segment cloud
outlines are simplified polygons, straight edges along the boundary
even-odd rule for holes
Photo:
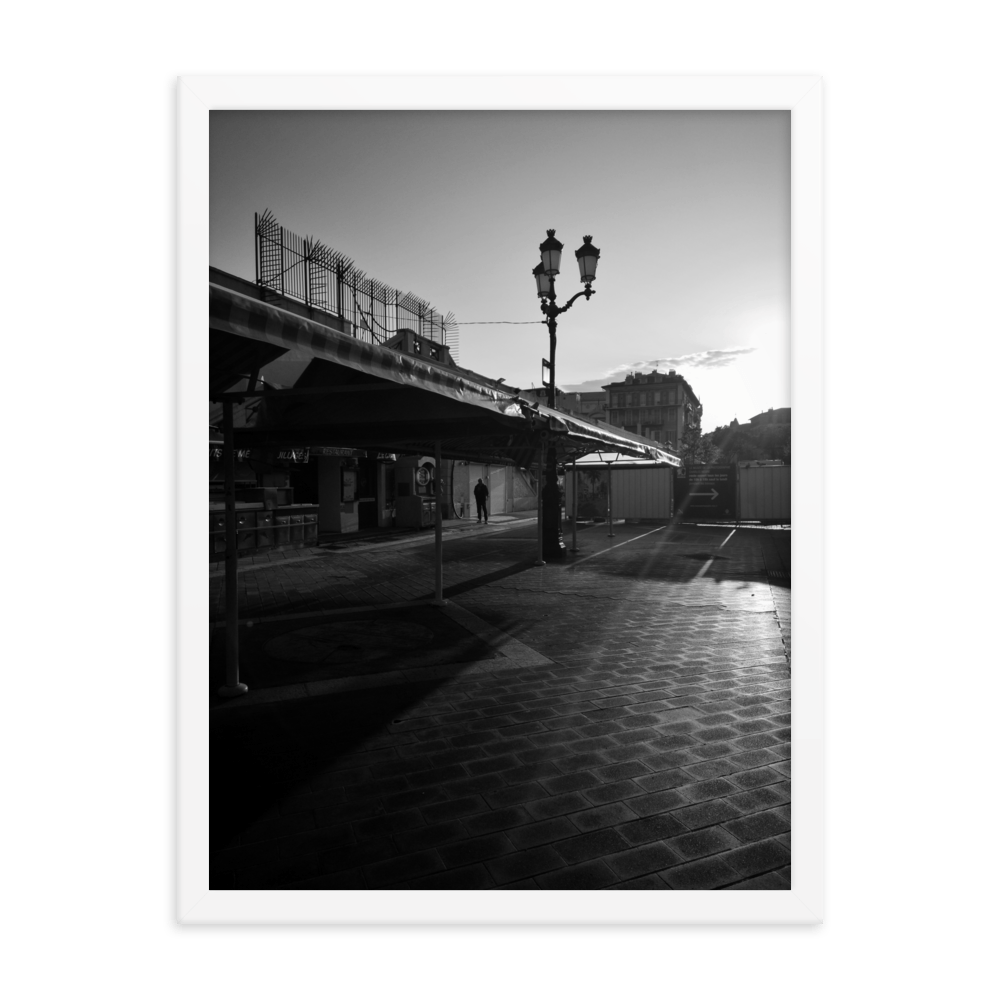
[[[651,369],[675,368],[719,368],[729,366],[742,356],[754,352],[758,348],[746,346],[710,350],[673,357],[649,359],[617,366],[605,373],[604,378],[633,371],[647,371]]]
[[[565,391],[578,392],[597,391],[610,381],[615,380],[631,372],[647,372],[655,368],[663,372],[672,369],[678,369],[683,373],[683,369],[716,369],[730,366],[742,357],[757,351],[756,347],[744,346],[710,350],[672,357],[664,357],[638,361],[617,366],[605,372],[601,377],[571,386],[567,385],[561,386]]]

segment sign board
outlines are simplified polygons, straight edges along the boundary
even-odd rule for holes
[[[736,518],[736,467],[722,465],[688,467],[677,471],[676,488],[676,512],[687,519],[728,520]]]
[[[342,502],[353,502],[356,497],[357,474],[355,469],[341,468],[342,484]]]

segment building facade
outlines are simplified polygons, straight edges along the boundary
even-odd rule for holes
[[[606,391],[596,391],[592,392],[567,392],[562,394],[558,404],[559,408],[568,413],[599,423],[608,423],[608,395]]]
[[[749,424],[754,427],[760,427],[772,425],[791,425],[791,407],[784,407],[782,408],[770,408],[766,411],[758,414],[749,418]]]
[[[662,444],[678,448],[686,428],[700,428],[702,405],[684,377],[677,374],[675,370],[664,373],[654,370],[648,373],[631,373],[623,381],[612,383],[603,387],[607,395],[607,414],[610,425],[644,436]]]

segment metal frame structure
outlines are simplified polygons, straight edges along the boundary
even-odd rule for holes
[[[284,297],[296,299],[312,309],[320,310],[350,323],[353,336],[366,342],[383,344],[403,329],[410,329],[421,336],[448,346],[452,357],[457,361],[459,345],[458,326],[453,313],[442,314],[412,292],[402,292],[366,275],[350,258],[312,237],[301,237],[280,225],[270,210],[255,214],[255,281],[266,293],[266,299],[272,302]]]

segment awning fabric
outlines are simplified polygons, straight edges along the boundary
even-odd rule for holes
[[[503,455],[521,465],[529,465],[544,432],[565,458],[599,450],[614,451],[667,465],[680,466],[678,457],[624,432],[608,429],[475,381],[471,373],[432,364],[414,356],[369,343],[221,285],[210,283],[210,332],[224,344],[211,355],[211,383],[218,399],[218,386],[234,386],[247,375],[246,351],[239,348],[239,341],[267,345],[268,356],[292,349],[333,365],[357,388],[382,389],[361,406],[361,394],[334,396],[339,387],[329,385],[330,396],[295,397],[292,391],[276,389],[266,395],[266,404],[254,409],[256,424],[237,432],[245,439],[341,444],[348,441],[361,447],[424,453],[434,440],[446,440],[445,453],[452,456]],[[296,386],[309,384],[322,392],[322,386],[305,376]]]

